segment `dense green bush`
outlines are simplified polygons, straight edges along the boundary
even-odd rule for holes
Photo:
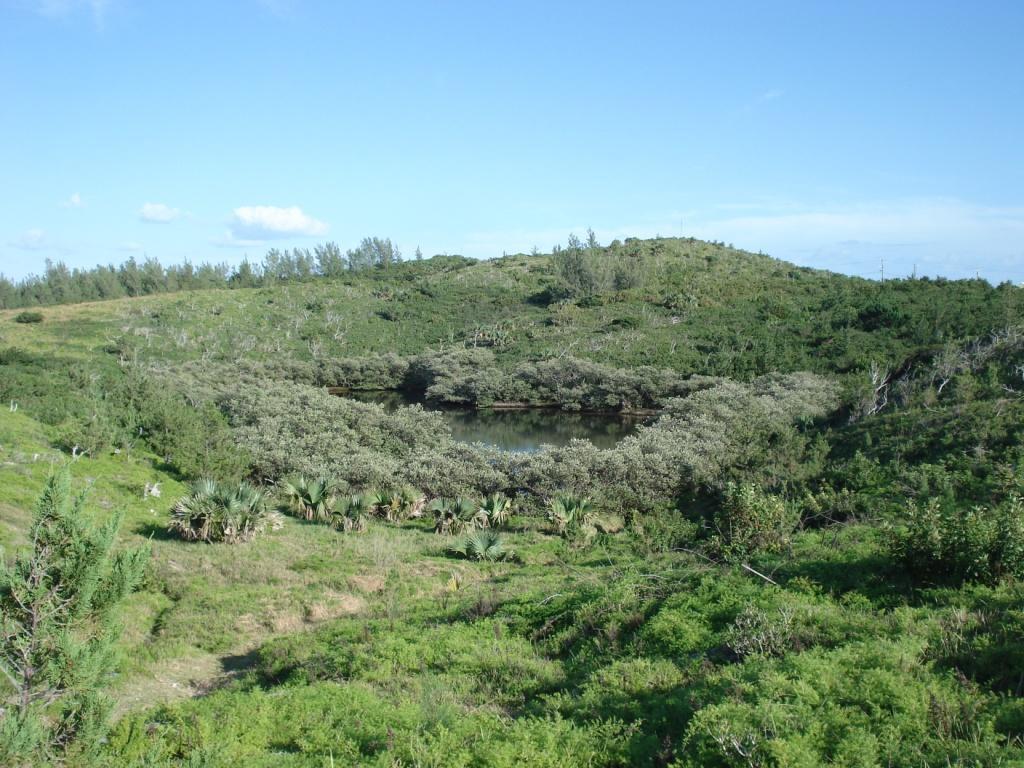
[[[920,582],[933,583],[976,581],[993,584],[1006,577],[1021,578],[1024,574],[1024,501],[1018,496],[1014,496],[992,508],[977,506],[966,508],[942,504],[937,498],[922,504],[911,502],[908,506],[905,519],[891,534],[892,553]]]
[[[743,665],[723,669],[718,681],[723,699],[700,710],[690,722],[680,748],[679,768],[725,768],[740,765],[845,766],[888,766],[910,768],[925,765],[1013,765],[1002,738],[994,732],[994,703],[973,698],[969,690],[949,677],[931,676],[926,665],[916,660],[922,648],[914,640],[892,641],[874,639],[835,650],[816,650],[775,660],[756,655]]]
[[[699,525],[673,507],[664,506],[660,508],[653,508],[643,512],[631,511],[629,522],[629,531],[636,547],[644,554],[664,553],[691,547],[698,537]]]
[[[712,518],[709,547],[718,556],[728,561],[739,561],[758,553],[779,551],[787,545],[798,521],[798,515],[782,498],[762,492],[756,485],[749,484],[731,484],[726,487],[721,503]]]
[[[124,380],[122,397],[126,400],[139,435],[143,437],[155,453],[160,456],[183,477],[217,476],[229,480],[239,480],[248,472],[248,456],[239,446],[224,416],[212,402],[205,401],[193,406],[178,392],[161,384],[155,377],[133,369]]]
[[[14,320],[16,323],[29,324],[39,323],[44,320],[44,316],[41,312],[33,311],[24,311],[15,315]]]
[[[264,493],[245,482],[237,484],[219,483],[212,480],[201,480],[196,483],[189,494],[179,499],[172,508],[168,529],[186,540],[195,541],[235,543],[249,541],[269,528],[274,529],[281,527],[275,512],[268,512]]]
[[[329,521],[333,518],[336,499],[331,482],[326,478],[309,478],[301,475],[297,477],[284,480],[281,484],[281,491],[285,499],[284,507],[290,514],[308,521]]]
[[[102,403],[98,403],[96,408],[91,414],[71,417],[57,426],[55,445],[62,450],[74,456],[85,455],[96,456],[119,444],[125,436],[119,416],[109,407]]]

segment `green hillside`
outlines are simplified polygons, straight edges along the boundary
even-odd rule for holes
[[[8,564],[31,550],[33,509],[55,467],[67,465],[90,524],[123,512],[118,546],[151,549],[144,580],[120,606],[115,658],[100,686],[114,703],[104,739],[59,742],[41,737],[60,700],[19,731],[13,715],[0,715],[0,763],[138,766],[1010,766],[1024,763],[1024,500],[1024,289],[1008,284],[927,279],[871,281],[818,271],[694,239],[629,240],[604,246],[573,241],[554,252],[477,262],[452,256],[341,269],[213,275],[203,290],[162,290],[106,301],[0,310],[0,550]],[[434,406],[644,412],[650,420],[610,449],[579,441],[522,454],[456,441]],[[327,393],[327,388],[400,390],[428,405],[391,409]]]

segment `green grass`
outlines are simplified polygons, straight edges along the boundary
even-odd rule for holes
[[[541,515],[516,515],[502,536],[515,561],[479,562],[453,557],[428,518],[392,525],[373,520],[365,533],[341,533],[325,525],[286,518],[283,528],[239,545],[187,543],[167,534],[168,510],[187,485],[145,442],[74,458],[58,448],[65,418],[86,419],[109,400],[97,381],[119,380],[122,362],[162,371],[158,381],[172,391],[183,368],[234,382],[238,366],[461,348],[481,329],[502,340],[494,349],[499,367],[566,354],[627,368],[649,363],[683,372],[749,377],[768,371],[812,370],[853,380],[870,361],[918,362],[948,339],[972,336],[1020,320],[1019,289],[976,282],[894,281],[881,284],[809,270],[707,243],[662,239],[639,244],[648,272],[640,286],[572,302],[545,303],[540,294],[557,287],[549,256],[520,256],[456,267],[414,263],[339,279],[242,290],[212,290],[42,309],[43,323],[22,324],[0,311],[0,349],[23,351],[0,383],[19,410],[0,409],[0,545],[6,555],[24,545],[33,503],[54,463],[69,462],[76,490],[87,491],[86,513],[98,520],[121,510],[123,544],[150,543],[153,555],[147,580],[123,609],[120,672],[110,685],[119,717],[100,762],[113,766],[461,766],[818,766],[1020,765],[1024,757],[1020,679],[1023,586],[1018,582],[940,587],[917,583],[892,557],[884,521],[898,524],[905,500],[949,488],[948,503],[983,502],[1020,477],[1020,403],[989,370],[955,383],[939,404],[922,399],[850,426],[845,411],[819,430],[813,451],[793,453],[776,440],[766,449],[781,462],[779,487],[798,505],[804,492],[821,491],[830,518],[798,531],[777,551],[723,567],[702,556],[700,534],[710,498],[663,499],[664,512],[628,522],[621,534],[596,536],[588,546],[556,536]],[[342,444],[322,446],[343,462],[360,435],[344,431]],[[827,484],[850,491],[850,498],[828,495]],[[160,483],[160,498],[142,497],[152,483]],[[790,455],[807,457],[806,466],[784,465]],[[309,407],[291,422],[301,432]]]
[[[558,283],[549,256],[515,256],[456,267],[414,261],[386,270],[366,270],[341,279],[320,279],[261,288],[179,293],[41,309],[45,322],[29,325],[12,322],[17,310],[0,311],[0,346],[51,350],[69,358],[85,358],[112,344],[129,356],[146,362],[303,360],[390,352],[405,355],[467,343],[477,331],[500,332],[499,360],[505,364],[566,354],[623,367],[648,364],[684,371],[748,378],[765,372],[804,370],[841,372],[866,365],[867,360],[901,362],[914,348],[1019,322],[1022,310],[1021,290],[1008,284],[994,288],[981,281],[899,280],[880,283],[797,267],[770,258],[699,241],[663,239],[635,243],[646,276],[640,286],[582,301],[547,305],[539,297]],[[614,259],[619,251],[607,250],[601,258]]]

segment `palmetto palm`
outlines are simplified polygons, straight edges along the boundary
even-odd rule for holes
[[[493,493],[485,497],[480,504],[480,510],[490,525],[501,527],[505,526],[508,522],[511,516],[513,509],[513,505],[510,499],[502,493]]]
[[[416,488],[409,486],[405,486],[393,495],[393,499],[397,498],[400,508],[401,519],[405,519],[421,513],[425,503],[425,499],[422,493]]]
[[[248,540],[262,530],[267,521],[267,510],[266,497],[264,493],[247,482],[243,482],[231,489],[226,499],[225,507],[228,511],[225,517],[225,539],[231,539]]]
[[[589,498],[577,496],[573,494],[561,494],[552,499],[549,507],[548,518],[554,525],[560,535],[571,535],[592,527],[596,518],[594,510]]]
[[[209,479],[196,482],[190,493],[177,501],[172,510],[168,529],[188,540],[217,541],[235,542],[248,540],[264,530],[268,522],[272,522],[267,512],[265,494],[250,484],[244,482],[237,485],[220,484]]]
[[[485,561],[498,561],[507,559],[513,556],[511,551],[506,548],[501,537],[497,532],[490,530],[477,530],[469,532],[459,546],[452,548],[452,552],[470,559]]]
[[[442,497],[432,501],[428,508],[434,513],[435,521],[435,532],[448,535],[461,533],[465,528],[473,523],[473,518],[479,508],[469,500],[461,497],[451,498]]]
[[[316,478],[312,479],[300,476],[283,482],[281,487],[286,499],[286,509],[293,515],[308,520],[330,521],[336,500],[331,482],[325,478]]]
[[[373,506],[373,499],[368,494],[354,494],[342,497],[336,507],[332,510],[331,522],[334,527],[345,532],[360,532],[366,530],[367,524],[367,517]]]

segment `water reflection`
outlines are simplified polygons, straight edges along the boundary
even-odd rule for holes
[[[421,403],[426,409],[440,412],[449,425],[455,440],[462,442],[480,442],[510,451],[536,451],[544,444],[560,446],[567,444],[573,439],[587,439],[598,448],[610,448],[635,430],[644,420],[638,417],[631,417],[614,414],[582,414],[548,409],[483,410],[455,408],[440,408],[427,403]],[[338,394],[356,400],[381,404],[389,412],[413,402],[398,391],[353,391]]]

